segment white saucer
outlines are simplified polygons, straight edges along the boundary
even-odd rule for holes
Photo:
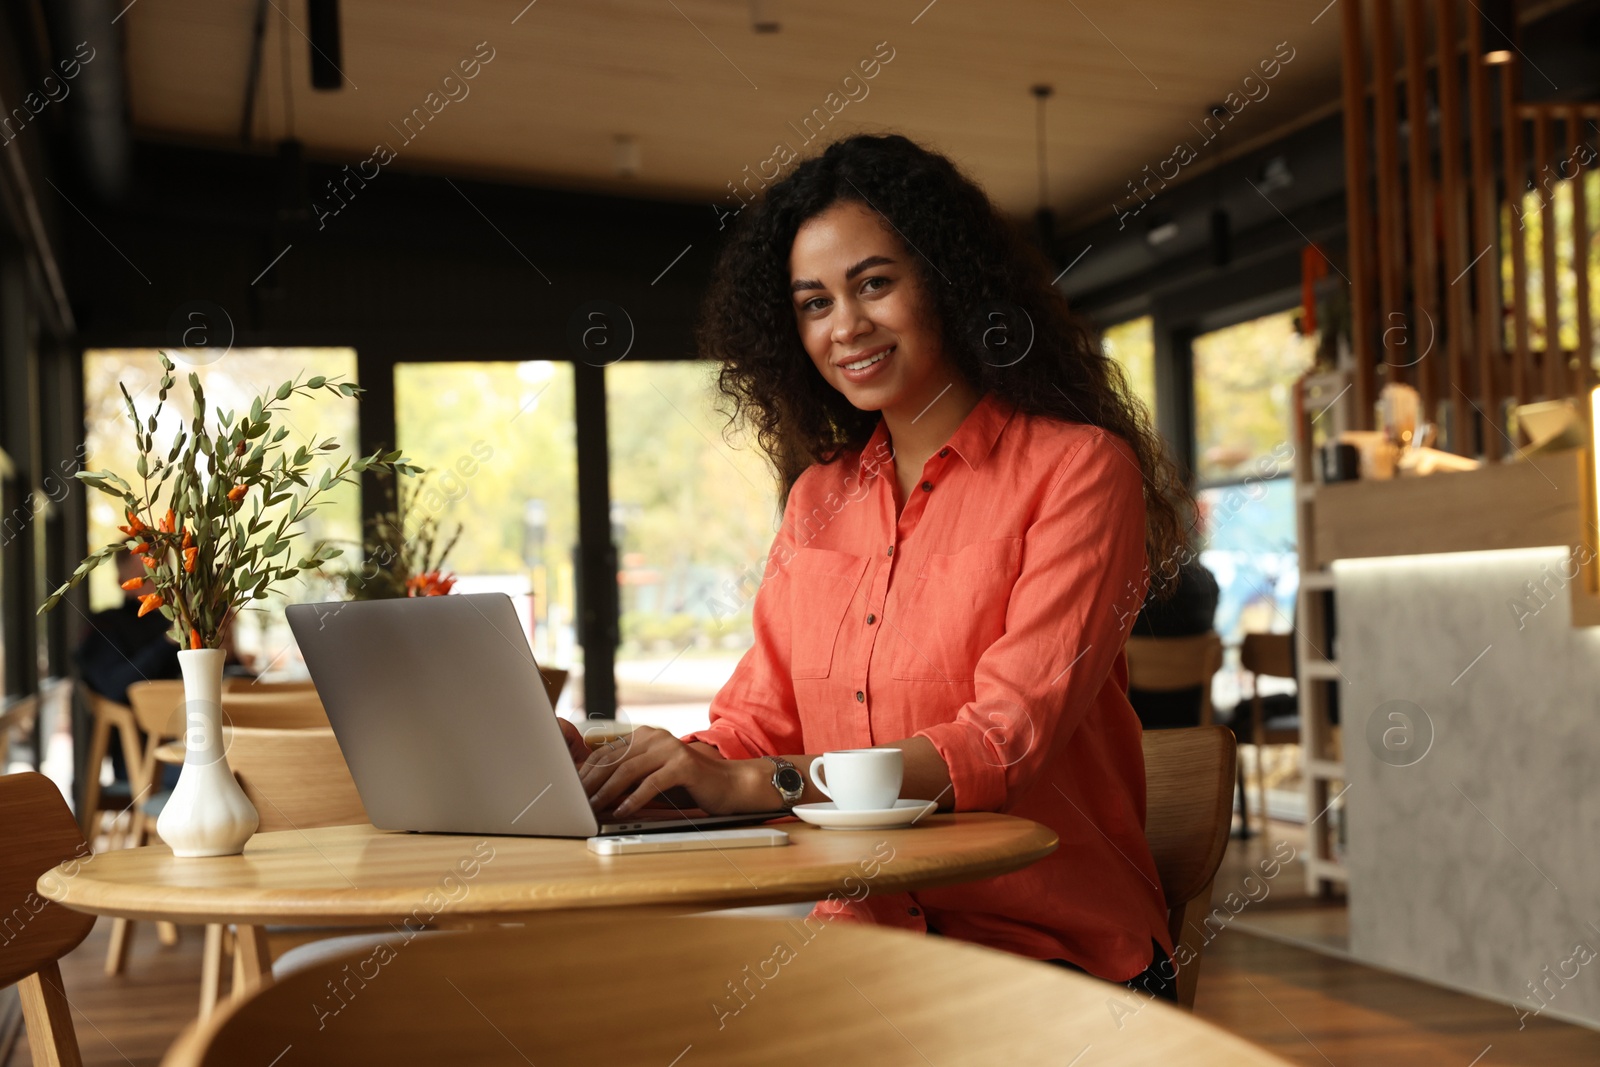
[[[902,828],[912,825],[935,808],[937,802],[902,798],[892,808],[842,811],[832,802],[804,804],[792,808],[793,814],[808,823],[829,829],[844,830],[868,830]]]

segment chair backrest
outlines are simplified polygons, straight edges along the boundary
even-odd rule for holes
[[[1225,852],[1231,827],[1237,746],[1232,732],[1221,725],[1147,731],[1143,736],[1146,784],[1146,836],[1160,877],[1169,912],[1169,931],[1178,950],[1178,992],[1181,1005],[1192,1006],[1197,983],[1204,914],[1210,907],[1212,881]]]
[[[1130,687],[1151,692],[1166,692],[1199,687],[1201,691],[1201,724],[1212,723],[1211,680],[1223,663],[1223,646],[1220,636],[1214,632],[1185,637],[1161,637],[1129,636],[1126,647]]]
[[[94,925],[94,917],[45,900],[37,893],[36,883],[56,866],[73,860],[88,861],[91,855],[77,822],[54,783],[39,773],[26,772],[0,776],[0,938],[0,989],[51,964],[81,943]]]
[[[224,679],[224,691],[236,693],[301,693],[315,691],[315,683],[309,679],[282,681],[265,681],[244,676],[229,676]]]
[[[568,671],[564,669],[541,667],[539,669],[543,679],[551,705],[554,707],[558,701],[569,675]]]
[[[1107,1063],[1182,1063],[1191,1067],[1285,1067],[1284,1061],[1186,1013],[1092,978],[946,938],[912,938],[864,924],[835,922],[822,938],[823,924],[744,918],[618,916],[602,910],[531,916],[524,929],[494,929],[409,938],[398,930],[390,941],[321,959],[287,973],[186,1031],[169,1052],[163,1067],[263,1063],[286,1046],[326,1063],[599,1063],[716,1065],[828,1063],[829,1067],[864,1067],[890,1063],[1061,1063],[1084,1045],[1114,1048]],[[1125,1011],[1107,1010],[1108,996],[1126,995]],[[1124,1017],[1138,1011],[1132,1046]]]
[[[1240,649],[1240,664],[1243,669],[1257,675],[1288,678],[1295,678],[1292,645],[1293,637],[1289,634],[1261,633],[1249,633],[1244,636]]]
[[[279,692],[253,693],[245,689],[224,691],[221,696],[224,723],[237,727],[275,729],[326,728],[330,726],[322,701],[314,689]]]
[[[3,773],[9,759],[9,746],[13,731],[22,732],[31,729],[40,709],[40,700],[38,695],[29,695],[4,706],[4,710],[0,712],[0,773]]]
[[[163,741],[182,736],[186,728],[184,709],[184,682],[176,679],[138,681],[127,688],[128,703],[141,730]]]
[[[370,822],[331,728],[269,729],[233,727],[227,733],[227,759],[260,817],[258,832],[365,823]]]
[[[136,731],[137,723],[130,707],[94,692],[81,682],[79,688],[91,720],[98,722],[106,722],[116,726],[131,784],[136,793],[144,786],[144,755],[140,752]],[[87,773],[98,789],[99,767],[87,768]]]

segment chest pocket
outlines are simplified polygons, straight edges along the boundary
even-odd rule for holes
[[[788,564],[792,638],[791,673],[794,678],[821,678],[830,675],[835,647],[844,617],[854,598],[857,587],[869,562],[867,557],[828,549],[802,548]]]
[[[972,678],[978,657],[1004,633],[1006,608],[1021,567],[1022,538],[1000,538],[972,543],[954,554],[928,554],[905,595],[901,595],[896,650],[892,658],[894,678],[951,681]]]

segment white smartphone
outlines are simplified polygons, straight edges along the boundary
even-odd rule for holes
[[[791,838],[785,831],[764,827],[736,829],[588,837],[587,844],[590,851],[605,856],[636,853],[783,846],[789,844]]]

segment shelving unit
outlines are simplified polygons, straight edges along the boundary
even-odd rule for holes
[[[1337,687],[1342,678],[1337,661],[1335,592],[1332,572],[1321,566],[1313,541],[1316,529],[1315,514],[1320,488],[1315,476],[1315,454],[1322,444],[1355,427],[1352,374],[1342,371],[1308,374],[1297,383],[1294,472],[1300,588],[1297,604],[1296,637],[1297,683],[1307,816],[1308,854],[1305,858],[1309,892],[1321,896],[1349,880],[1334,848],[1342,817],[1338,799],[1343,788],[1344,772],[1339,727],[1330,722],[1330,711],[1337,706]]]

